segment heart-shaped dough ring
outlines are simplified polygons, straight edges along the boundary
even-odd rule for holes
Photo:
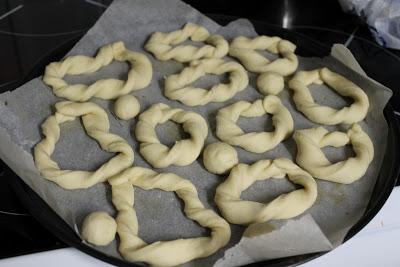
[[[322,127],[301,130],[297,130],[294,135],[294,139],[297,145],[297,153],[296,162],[316,178],[339,183],[348,184],[357,180],[365,174],[374,156],[374,147],[369,137],[358,124],[354,124],[346,133],[337,131],[331,132]],[[356,155],[355,157],[351,157],[343,161],[332,163],[328,160],[321,149],[326,146],[340,147],[350,143]]]
[[[252,103],[245,101],[240,101],[219,110],[216,117],[216,133],[217,137],[228,144],[238,146],[248,151],[256,153],[263,153],[276,147],[279,143],[290,135],[293,131],[293,120],[289,111],[282,103],[279,98],[273,95],[269,95]],[[272,123],[275,128],[273,132],[254,132],[246,133],[236,124],[240,116],[249,117],[255,117],[267,114],[272,114]]]
[[[248,76],[246,70],[238,63],[231,61],[227,61],[220,59],[212,58],[214,59],[205,59],[191,62],[190,66],[186,67],[181,73],[172,75],[166,77],[164,95],[170,99],[177,100],[189,106],[205,105],[211,102],[223,102],[233,97],[237,93],[245,89],[248,84]],[[230,74],[229,79],[229,83],[221,83],[213,86],[209,89],[198,88],[187,85],[195,81],[199,78],[207,74],[221,75],[228,72]]]
[[[204,145],[204,142],[208,134],[208,127],[206,122],[202,116],[194,112],[187,111],[177,108],[172,108],[167,105],[162,103],[158,103],[153,105],[139,116],[139,120],[136,126],[135,133],[137,139],[140,143],[140,153],[154,168],[165,168],[172,164],[179,166],[187,166],[197,159]],[[190,139],[185,139],[175,142],[174,146],[170,148],[159,141],[155,129],[156,125],[160,123],[164,123],[169,120],[171,120],[182,125],[184,131],[190,135]]]
[[[279,158],[272,160],[261,160],[251,165],[243,164],[238,164],[232,169],[228,178],[221,184],[216,189],[215,201],[219,208],[224,218],[231,223],[245,225],[256,223],[260,223],[275,219],[287,219],[292,218],[301,214],[313,205],[317,196],[317,184],[311,175],[286,158]],[[283,194],[266,204],[253,201],[240,200],[240,194],[255,182],[272,178],[282,178],[287,176],[290,181],[303,186],[303,188],[295,190],[287,194]]]
[[[54,115],[49,116],[42,125],[42,129],[44,137],[34,148],[34,158],[36,167],[45,178],[56,183],[60,186],[66,189],[78,189],[90,187],[100,182],[103,182],[112,176],[131,166],[134,160],[134,153],[127,141],[119,136],[109,132],[109,122],[107,114],[102,108],[95,104],[90,102],[82,103],[76,103],[67,101],[59,102],[55,105],[56,111]],[[85,171],[61,170],[56,162],[50,158],[60,137],[60,124],[68,121],[72,121],[77,117],[81,117],[83,125],[88,135],[97,141],[103,150],[108,152],[119,153],[95,171]]]
[[[192,23],[187,23],[182,29],[167,33],[159,32],[154,32],[144,47],[145,49],[150,52],[159,60],[165,61],[168,60],[173,59],[179,62],[187,62],[203,58],[222,58],[228,53],[229,45],[227,41],[220,35],[211,35],[206,28]],[[189,38],[196,42],[203,42],[207,43],[206,45],[199,47],[192,45],[181,45],[174,47],[172,45],[177,45],[187,40]]]
[[[205,208],[199,199],[197,191],[195,187],[190,181],[172,173],[158,173],[146,168],[136,167],[132,167],[109,180],[112,187],[112,201],[118,212],[116,220],[117,224],[117,232],[120,238],[119,250],[124,259],[135,262],[145,262],[153,266],[174,266],[179,265],[197,258],[206,257],[212,254],[228,243],[231,233],[229,224],[215,212],[213,210]],[[138,235],[138,222],[134,207],[134,198],[133,189],[134,185],[145,190],[154,189],[158,189],[170,192],[175,192],[178,197],[183,201],[185,215],[190,219],[211,230],[210,236],[206,237],[189,238],[166,241],[160,241],[148,244],[141,239]]]
[[[71,56],[59,62],[50,63],[46,68],[43,78],[43,82],[52,88],[55,95],[65,98],[69,100],[83,102],[88,100],[93,97],[97,97],[103,99],[114,99],[122,95],[130,94],[130,92],[145,88],[150,84],[152,77],[152,66],[150,60],[143,54],[126,49],[123,42],[118,42],[101,47],[95,58],[81,55]],[[127,61],[131,64],[131,68],[128,73],[126,81],[115,79],[100,79],[90,85],[80,84],[68,84],[64,79],[64,75],[78,75],[92,73],[97,71],[101,68],[110,64],[113,60],[122,61]]]

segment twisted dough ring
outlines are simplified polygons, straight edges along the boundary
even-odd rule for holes
[[[179,166],[186,166],[192,163],[199,155],[203,146],[208,133],[208,127],[206,122],[203,117],[196,113],[187,111],[177,108],[172,108],[167,105],[162,103],[158,103],[153,105],[139,116],[139,120],[136,126],[135,134],[137,139],[140,143],[140,153],[154,168],[163,168],[173,164]],[[171,148],[159,142],[155,129],[156,125],[160,123],[164,123],[169,120],[182,124],[184,131],[191,135],[190,139],[186,139],[175,142],[174,146]]]
[[[222,58],[228,53],[229,47],[228,42],[220,35],[211,35],[206,28],[192,23],[187,23],[182,29],[167,33],[159,32],[154,32],[144,47],[145,49],[150,52],[159,60],[165,61],[168,60],[173,59],[179,62],[187,62],[202,58]],[[192,45],[184,45],[173,47],[173,45],[177,45],[187,40],[189,38],[196,42],[203,42],[208,43],[200,48]]]
[[[368,167],[374,156],[374,147],[369,137],[358,124],[354,124],[346,133],[336,131],[330,132],[322,127],[300,130],[296,131],[294,135],[298,150],[296,160],[298,164],[310,173],[313,177],[329,181],[346,184],[352,183],[362,177],[366,172]],[[349,143],[351,144],[356,155],[355,157],[351,157],[346,160],[332,164],[326,157],[320,148],[327,146],[340,147]]]
[[[112,186],[112,200],[114,205],[118,211],[118,215],[116,219],[117,225],[117,231],[120,238],[119,250],[121,254],[126,260],[144,262],[156,266],[173,266],[181,264],[197,258],[206,257],[212,254],[222,247],[226,245],[230,238],[231,233],[229,224],[215,212],[210,209],[206,209],[199,199],[196,188],[191,182],[172,173],[157,173],[149,169],[138,167],[131,167],[109,180]],[[133,207],[134,203],[133,186],[137,186],[145,190],[154,189],[159,189],[171,192],[175,192],[180,199],[184,202],[184,211],[187,217],[197,222],[202,226],[211,229],[211,233],[209,237],[204,237],[181,239],[170,241],[159,241],[148,245],[142,239],[138,237],[138,223],[136,214]]]
[[[97,97],[103,99],[113,99],[119,96],[128,94],[133,91],[145,88],[150,84],[152,77],[152,65],[148,58],[143,54],[126,49],[123,42],[118,42],[101,47],[95,58],[80,55],[68,57],[60,62],[53,62],[46,67],[43,79],[44,83],[52,87],[54,94],[72,101],[78,101],[83,102],[88,100],[93,97]],[[63,79],[65,75],[75,75],[92,73],[97,71],[103,67],[110,64],[113,60],[122,61],[127,61],[133,66],[128,73],[128,77],[126,81],[115,79],[101,79],[88,86],[84,84],[76,84],[70,85]]]
[[[97,183],[102,182],[132,165],[134,158],[134,154],[132,149],[126,140],[115,134],[109,133],[109,121],[106,113],[102,108],[95,104],[90,102],[82,103],[76,103],[68,101],[59,102],[55,105],[56,111],[54,115],[48,117],[42,125],[42,129],[44,137],[34,148],[34,157],[36,167],[45,178],[54,182],[66,189],[78,189],[91,187]],[[60,137],[60,124],[68,121],[72,121],[77,117],[81,117],[83,125],[88,135],[96,140],[104,151],[114,153],[118,153],[117,155],[104,164],[97,170],[93,172],[89,171],[83,171],[61,170],[56,162],[50,158]]]
[[[293,130],[293,120],[289,111],[281,102],[279,98],[273,95],[271,95],[264,98],[263,100],[259,99],[252,103],[244,101],[240,101],[219,110],[216,119],[216,134],[219,139],[231,145],[239,146],[248,151],[256,153],[262,153],[272,149],[291,134]],[[244,133],[243,131],[236,123],[240,116],[251,117],[261,116],[267,114],[267,113],[272,114],[272,123],[275,128],[274,132],[256,132]]]
[[[243,36],[239,36],[232,41],[229,48],[229,55],[238,59],[245,67],[249,71],[258,73],[269,72],[274,72],[284,76],[290,75],[295,72],[298,66],[298,61],[297,57],[294,53],[296,46],[289,41],[277,37],[259,36],[252,39]],[[266,50],[272,53],[278,54],[283,58],[278,58],[272,62],[254,50]]]
[[[165,81],[165,88],[164,95],[170,99],[177,100],[189,106],[204,105],[211,102],[223,102],[233,97],[236,93],[245,89],[248,84],[248,76],[246,70],[238,63],[231,61],[225,61],[221,59],[216,59],[207,59],[191,62],[190,66],[185,68],[181,73],[168,76]],[[205,89],[188,86],[187,85],[195,81],[202,76],[209,73],[217,75],[220,75],[227,72],[230,73],[229,83],[225,84],[221,83],[213,86],[209,89]]]
[[[224,218],[231,223],[245,225],[264,222],[274,219],[288,219],[299,215],[312,206],[316,200],[317,194],[317,185],[312,176],[300,168],[288,159],[282,158],[271,160],[261,160],[251,165],[243,164],[239,164],[232,169],[229,176],[226,181],[219,185],[216,190],[215,201],[219,208]],[[286,174],[291,182],[301,185],[305,188],[295,190],[287,194],[283,194],[266,204],[252,201],[245,201],[240,199],[241,192],[245,190],[255,182],[272,178],[283,178]]]
[[[301,71],[297,72],[293,79],[289,81],[289,86],[293,91],[293,99],[298,110],[304,114],[307,118],[314,122],[327,125],[333,125],[343,123],[351,124],[363,120],[366,116],[368,111],[369,105],[368,97],[362,89],[344,77],[331,71],[327,68],[323,68],[310,71]],[[341,95],[352,98],[355,101],[349,107],[345,107],[339,110],[326,106],[321,106],[316,104],[307,86],[313,83],[318,84],[325,83]]]

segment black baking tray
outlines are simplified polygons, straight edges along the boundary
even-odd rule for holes
[[[134,263],[130,263],[117,258],[108,256],[83,243],[78,235],[28,186],[11,171],[10,169],[6,168],[1,176],[8,181],[15,191],[23,204],[31,214],[46,228],[62,241],[69,245],[106,262],[119,266],[142,266],[142,264]],[[400,130],[399,125],[392,106],[389,101],[384,110],[384,115],[388,125],[388,132],[387,147],[382,165],[374,188],[369,202],[365,212],[358,222],[350,229],[345,238],[345,242],[362,229],[380,210],[388,198],[396,183],[400,167],[400,142],[399,144]],[[258,33],[268,35],[276,35],[294,42],[297,46],[296,53],[302,56],[313,56],[322,57],[330,54],[330,48],[307,36],[297,32],[288,30],[258,21],[252,21]],[[42,74],[45,66],[50,62],[60,60],[82,36],[79,35],[69,40],[53,51],[46,57],[28,74],[24,80],[11,85],[13,89],[16,88],[29,80]],[[319,253],[307,254],[254,263],[246,266],[291,266],[300,264],[306,262],[322,255],[327,252],[321,252]],[[208,15],[213,19],[223,25],[237,18],[220,15]],[[367,73],[369,69],[364,69]]]

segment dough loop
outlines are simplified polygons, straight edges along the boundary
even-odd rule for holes
[[[293,130],[293,120],[290,113],[287,108],[283,105],[278,97],[271,95],[265,97],[263,100],[259,99],[252,103],[245,101],[240,101],[219,110],[216,119],[216,134],[219,139],[231,145],[239,146],[248,151],[256,153],[262,153],[272,149],[291,134]],[[272,114],[272,123],[275,129],[273,132],[256,132],[244,133],[243,131],[236,123],[240,116],[249,117],[255,117],[267,114]]]
[[[124,120],[128,120],[133,118],[139,114],[140,110],[140,104],[136,97],[132,95],[123,95],[125,96],[121,96],[115,101],[114,106],[114,112],[116,116],[120,119]]]
[[[154,168],[165,168],[172,164],[178,166],[187,166],[197,159],[203,147],[206,138],[208,134],[208,127],[206,122],[202,116],[194,112],[187,111],[177,108],[172,108],[167,105],[162,103],[158,103],[153,105],[139,116],[139,120],[136,126],[135,134],[137,139],[140,143],[140,153]],[[155,129],[157,124],[164,123],[169,120],[182,124],[184,131],[190,135],[190,139],[186,139],[175,142],[174,146],[171,148],[159,142]]]
[[[220,59],[212,58],[214,59],[205,59],[191,62],[190,66],[186,67],[181,73],[168,76],[165,81],[165,88],[164,95],[170,99],[177,100],[189,106],[205,105],[211,102],[223,102],[233,97],[238,92],[246,88],[249,82],[246,70],[238,63],[231,61],[227,61]],[[228,84],[222,83],[213,86],[209,89],[198,88],[191,86],[187,86],[206,74],[220,75],[228,72],[230,75]]]
[[[329,70],[328,67],[311,71],[298,71],[289,83],[289,88],[293,89],[293,99],[298,110],[304,114],[307,118],[314,122],[327,125],[333,125],[343,123],[351,124],[363,120],[366,116],[368,111],[369,105],[368,97],[362,89],[349,80],[342,76]],[[314,83],[315,84],[320,84],[325,83],[341,95],[352,98],[355,101],[349,107],[345,107],[339,110],[327,106],[323,106],[316,104],[307,86]]]
[[[354,124],[346,133],[337,131],[331,132],[322,127],[301,130],[297,130],[294,135],[298,150],[296,160],[298,164],[310,173],[313,177],[329,181],[346,184],[352,183],[362,177],[366,172],[374,156],[374,147],[369,137],[358,124]],[[346,160],[332,164],[326,157],[321,149],[327,146],[340,147],[350,143],[356,155],[355,157],[351,157]]]
[[[210,172],[216,174],[222,174],[226,173],[236,165],[237,165],[239,160],[238,155],[236,151],[233,147],[228,144],[221,142],[218,142],[207,145],[203,152],[203,163],[206,169]]]
[[[82,237],[88,242],[94,245],[99,246],[105,246],[112,242],[115,238],[117,227],[116,221],[108,214],[105,212],[97,211],[93,212],[86,216],[82,225]]]
[[[228,54],[229,46],[228,42],[220,35],[211,35],[206,28],[192,23],[187,23],[182,29],[167,33],[159,32],[154,32],[144,47],[145,49],[150,52],[159,60],[165,61],[168,60],[173,59],[179,62],[187,62],[198,59],[205,58],[221,58]],[[199,47],[192,45],[182,45],[173,47],[173,45],[177,45],[183,42],[190,38],[193,42],[203,42],[207,43],[206,45]]]
[[[115,43],[106,45],[102,47],[94,58],[81,55],[71,56],[59,62],[53,62],[46,67],[43,82],[47,85],[52,87],[54,94],[72,101],[84,102],[93,97],[97,97],[103,99],[113,99],[119,96],[129,94],[130,92],[145,88],[150,84],[152,77],[152,66],[150,61],[144,54],[126,49],[124,43],[120,41]],[[122,61],[127,61],[131,64],[131,68],[128,73],[126,81],[115,79],[101,79],[88,86],[84,84],[68,84],[64,79],[64,75],[78,75],[92,73],[97,71],[101,68],[110,64],[113,60]]]
[[[216,190],[215,201],[219,208],[222,214],[230,223],[246,225],[256,223],[260,223],[275,219],[287,219],[292,218],[301,214],[313,205],[317,196],[317,185],[312,176],[300,168],[287,158],[279,158],[272,160],[261,160],[251,165],[243,164],[239,164],[232,169],[229,176],[226,181],[219,185]],[[252,201],[240,200],[240,194],[255,182],[272,178],[284,178],[286,175],[290,181],[304,187],[285,194],[283,194],[266,204]]]
[[[109,130],[110,126],[107,114],[102,108],[95,104],[90,102],[82,103],[76,103],[68,101],[57,102],[55,106],[56,111],[54,115],[49,116],[42,125],[42,129],[44,137],[34,148],[34,156],[35,164],[40,173],[47,179],[56,183],[60,186],[66,189],[78,189],[87,188],[104,181],[132,165],[134,158],[133,150],[126,140],[117,135],[110,133]],[[60,137],[60,124],[68,121],[72,121],[77,117],[81,117],[83,125],[88,135],[97,141],[103,150],[108,152],[119,153],[95,171],[85,171],[61,170],[56,162],[50,158]]]
[[[231,234],[229,224],[211,209],[206,209],[199,199],[196,188],[190,181],[183,178],[172,173],[158,173],[146,168],[136,167],[132,167],[109,180],[112,187],[112,202],[118,211],[118,215],[116,219],[117,225],[117,231],[120,238],[119,250],[124,259],[135,262],[145,262],[154,266],[173,266],[185,263],[194,259],[209,256],[228,243]],[[133,186],[139,187],[145,190],[154,189],[158,189],[170,192],[175,192],[178,197],[183,201],[185,214],[188,218],[197,222],[202,226],[210,229],[211,233],[209,237],[204,237],[180,239],[169,241],[160,241],[149,244],[145,243],[138,235],[138,220],[133,206],[134,202]]]

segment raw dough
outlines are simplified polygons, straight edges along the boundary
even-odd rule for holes
[[[136,167],[132,167],[109,180],[112,187],[112,200],[114,205],[118,211],[117,222],[117,231],[120,238],[119,250],[124,259],[131,261],[145,262],[154,266],[173,266],[185,263],[194,259],[209,256],[228,243],[231,233],[229,224],[211,209],[206,209],[199,199],[196,188],[190,181],[172,173],[158,173],[146,168]],[[207,237],[189,238],[166,241],[160,241],[150,244],[145,243],[138,235],[138,220],[133,206],[134,202],[133,186],[139,187],[145,190],[154,189],[159,189],[170,192],[174,192],[184,202],[184,212],[188,218],[197,222],[202,226],[210,229],[212,233]]]
[[[187,166],[197,159],[203,147],[206,138],[208,134],[208,127],[206,122],[202,116],[194,112],[187,111],[177,108],[172,108],[167,105],[162,103],[158,103],[153,105],[139,116],[139,120],[136,126],[135,134],[137,139],[140,143],[140,153],[154,168],[165,168],[172,164],[178,166]],[[177,141],[172,148],[160,143],[155,130],[156,125],[160,123],[164,123],[169,120],[182,124],[184,131],[190,134],[190,139],[186,139]]]
[[[189,106],[204,105],[211,102],[223,102],[233,97],[236,93],[245,89],[248,84],[248,76],[246,70],[238,63],[215,58],[213,59],[207,59],[191,62],[190,66],[186,67],[181,73],[168,76],[165,81],[165,88],[164,95],[170,99],[177,100]],[[227,72],[230,72],[229,81],[227,84],[221,83],[213,86],[209,89],[198,88],[190,86],[187,86],[206,74],[211,74],[220,75]]]
[[[307,118],[314,122],[327,125],[333,125],[343,123],[351,124],[363,120],[366,116],[368,111],[369,105],[368,97],[362,89],[349,80],[342,76],[329,70],[328,68],[323,68],[310,71],[299,71],[289,82],[289,86],[293,91],[293,99],[298,110],[304,114]],[[314,83],[314,84],[320,84],[325,83],[330,87],[340,94],[344,96],[352,98],[355,101],[349,107],[345,107],[339,110],[327,106],[323,106],[316,104],[307,86]]]
[[[217,142],[209,145],[204,149],[203,154],[203,162],[206,169],[210,172],[216,174],[223,174],[230,171],[229,170],[233,167],[238,164],[238,155],[235,149],[231,146],[225,143],[221,142]]]
[[[88,100],[93,97],[97,97],[103,99],[113,99],[119,96],[129,94],[130,92],[145,88],[150,84],[152,77],[152,66],[150,60],[143,54],[126,49],[124,43],[120,41],[115,43],[106,45],[101,47],[95,58],[81,55],[71,56],[59,62],[53,62],[46,67],[43,78],[43,82],[52,88],[55,95],[65,98],[72,101],[78,101],[83,102]],[[113,60],[122,61],[127,61],[131,64],[131,68],[128,73],[128,77],[126,81],[115,79],[101,79],[90,85],[80,84],[76,84],[70,85],[63,79],[65,75],[78,75],[92,73],[97,71],[101,68],[110,64]]]
[[[293,120],[289,111],[281,102],[279,98],[273,95],[255,101],[252,103],[245,101],[240,101],[219,110],[216,117],[216,134],[219,139],[231,145],[239,146],[248,151],[256,153],[262,153],[272,149],[291,134],[293,130]],[[274,132],[256,132],[244,133],[243,131],[236,123],[240,116],[249,117],[253,117],[265,115],[266,114],[272,114],[272,123],[275,128]]]
[[[125,96],[121,96],[115,101],[114,106],[114,112],[117,117],[124,120],[128,120],[134,118],[140,111],[140,104],[136,97],[132,95],[123,95]]]
[[[93,212],[86,216],[82,225],[82,237],[88,242],[94,245],[99,246],[105,246],[112,242],[115,238],[117,227],[116,221],[110,215],[105,212],[97,211],[98,212]]]
[[[216,190],[215,201],[219,208],[222,214],[230,223],[246,225],[256,223],[260,223],[275,219],[287,219],[292,218],[301,214],[313,205],[317,196],[317,185],[312,176],[300,168],[287,158],[279,158],[272,160],[261,160],[251,165],[243,164],[239,164],[232,169],[229,176],[226,181],[219,185]],[[266,204],[252,201],[240,200],[241,193],[257,181],[265,180],[271,178],[284,178],[286,175],[290,181],[304,187],[285,194],[283,194]]]
[[[265,95],[270,95],[268,94],[276,95],[281,92],[284,88],[284,77],[274,72],[266,72],[261,74],[260,74],[257,79],[257,87],[259,92]]]
[[[365,174],[374,156],[374,147],[369,137],[358,124],[354,124],[346,133],[337,131],[331,132],[322,127],[301,130],[297,130],[294,135],[297,146],[297,153],[296,162],[316,178],[339,183],[348,184],[357,180]],[[340,147],[349,143],[351,144],[356,155],[355,157],[351,157],[346,160],[332,164],[326,157],[320,148],[327,146]]]
[[[229,55],[238,59],[248,71],[259,73],[270,71],[277,73],[283,76],[289,75],[295,72],[298,66],[298,58],[294,53],[296,46],[290,42],[277,37],[259,36],[252,39],[240,35],[231,42],[229,50]],[[282,57],[272,61],[272,62],[254,50],[266,50],[271,53],[278,54]]]
[[[168,60],[173,59],[180,62],[187,62],[202,58],[221,58],[228,54],[229,46],[228,42],[220,35],[211,35],[206,28],[192,23],[187,23],[182,29],[167,33],[159,32],[154,32],[144,47],[145,49],[150,52],[159,60],[165,61]],[[173,47],[173,45],[177,45],[183,42],[190,38],[193,42],[203,42],[207,43],[206,45],[199,47],[192,45],[182,45]]]
[[[132,165],[134,158],[133,150],[126,140],[117,135],[110,133],[109,130],[110,126],[107,114],[102,108],[95,104],[90,102],[82,103],[76,103],[68,101],[63,101],[55,104],[56,111],[54,115],[48,117],[42,125],[42,129],[44,137],[34,148],[34,155],[35,165],[43,177],[56,183],[60,186],[66,189],[78,189],[87,188],[104,181]],[[50,158],[60,137],[60,124],[68,121],[72,121],[77,117],[81,117],[83,125],[88,135],[97,141],[104,151],[118,154],[104,164],[97,170],[93,172],[79,170],[75,171],[71,170],[61,170],[56,162]]]

